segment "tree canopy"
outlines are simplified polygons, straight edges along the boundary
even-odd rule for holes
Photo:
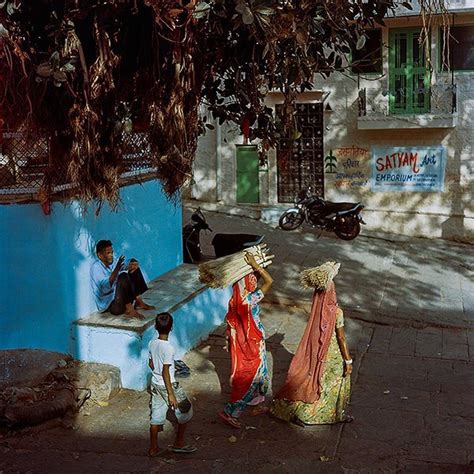
[[[0,0],[0,117],[11,128],[24,127],[41,131],[51,137],[51,161],[53,166],[66,169],[76,197],[84,201],[99,200],[117,201],[124,131],[147,130],[151,160],[167,194],[171,197],[191,175],[199,135],[212,126],[201,112],[203,103],[206,111],[221,123],[232,121],[251,139],[260,139],[263,151],[274,145],[279,134],[291,132],[294,103],[298,92],[311,89],[315,73],[326,77],[342,66],[344,57],[355,47],[363,47],[365,29],[382,23],[386,12],[403,2],[392,0],[180,0]],[[263,103],[269,90],[280,90],[285,97],[283,126],[278,128],[271,109]],[[45,176],[43,191],[47,194],[54,184],[54,173]]]

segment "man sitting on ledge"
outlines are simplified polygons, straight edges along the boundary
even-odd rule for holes
[[[98,260],[93,263],[90,270],[91,287],[94,295],[97,307],[100,312],[109,312],[115,315],[124,314],[129,317],[133,317],[141,319],[145,317],[136,309],[151,310],[156,308],[143,302],[141,295],[148,289],[137,260],[131,258],[125,269],[124,264],[125,257],[122,255],[118,259],[114,259],[112,242],[108,240],[100,240],[96,246],[96,251]]]

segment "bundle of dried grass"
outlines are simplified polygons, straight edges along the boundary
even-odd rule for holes
[[[329,261],[319,266],[307,269],[301,272],[300,276],[300,280],[303,287],[323,291],[327,289],[334,278],[338,273],[341,264],[333,261]]]
[[[261,267],[266,267],[272,263],[272,259],[275,255],[267,255],[268,249],[265,243],[257,246],[251,247],[245,250],[204,263],[199,266],[200,281],[212,288],[223,288],[231,285],[240,280],[253,271],[252,267],[246,263],[244,256],[246,252],[253,254],[254,258]]]

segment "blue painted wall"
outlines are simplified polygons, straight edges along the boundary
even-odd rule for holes
[[[89,284],[89,268],[94,256],[94,244],[101,239],[113,240],[115,253],[138,259],[148,281],[182,264],[181,215],[181,206],[168,201],[164,195],[158,182],[150,181],[141,185],[134,185],[123,188],[121,192],[122,199],[118,212],[110,211],[105,205],[97,218],[91,206],[85,215],[77,203],[63,204],[55,202],[51,216],[45,216],[38,204],[0,205],[0,260],[2,264],[0,274],[0,349],[23,348],[35,348],[74,353],[76,348],[70,346],[71,322],[96,310]]]

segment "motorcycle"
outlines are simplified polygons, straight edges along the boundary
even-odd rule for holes
[[[202,249],[200,243],[200,235],[201,231],[208,231],[213,232],[207,223],[206,219],[199,207],[191,216],[191,222],[187,224],[183,227],[183,259],[184,263],[197,263],[203,260]],[[231,254],[262,243],[264,236],[251,234],[236,234],[216,233],[211,243],[213,245],[216,258]]]
[[[295,207],[288,209],[280,216],[279,223],[280,228],[284,230],[293,230],[297,228],[305,221],[311,225],[321,230],[325,230],[334,231],[337,236],[344,240],[350,240],[354,239],[359,235],[361,228],[361,224],[365,224],[360,213],[364,207],[361,203],[350,203],[344,202],[338,203],[327,201],[318,196],[311,194],[311,188],[300,190],[295,200]]]

